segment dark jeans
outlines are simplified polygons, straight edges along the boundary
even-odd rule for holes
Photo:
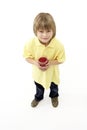
[[[36,82],[35,81],[36,89],[35,99],[39,101],[43,99],[44,95],[44,87],[40,84]],[[58,91],[58,85],[54,84],[56,83],[51,82],[50,88],[50,92],[49,97],[53,98],[54,97],[58,97],[59,96]]]

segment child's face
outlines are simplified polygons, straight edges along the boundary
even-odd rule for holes
[[[51,30],[46,30],[40,29],[38,30],[37,31],[37,37],[40,41],[41,43],[45,44],[49,44],[49,41],[52,39],[53,35],[53,31]]]

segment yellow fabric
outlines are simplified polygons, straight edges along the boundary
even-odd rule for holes
[[[35,37],[25,44],[24,51],[24,58],[32,58],[36,60],[37,60],[41,57],[44,56],[48,58],[48,60],[58,60],[58,62],[64,62],[65,60],[65,51],[63,45],[55,38],[52,39],[48,46],[45,47],[44,45],[40,43],[38,39]],[[58,65],[53,65],[51,66],[45,71],[40,70],[37,66],[33,65],[33,70],[32,72],[34,81],[35,81],[41,84],[44,88],[48,89],[50,87],[50,83],[53,82],[56,84],[59,84],[60,83],[59,74],[59,70]]]

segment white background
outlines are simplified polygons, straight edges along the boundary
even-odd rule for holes
[[[86,0],[55,0],[51,2],[50,0],[14,0],[16,1],[10,0],[1,0],[0,3],[0,129],[3,130],[87,130],[87,61],[86,63],[87,57],[87,45],[86,47],[87,41],[87,7]],[[45,91],[44,100],[39,104],[37,108],[31,108],[30,104],[34,96],[35,91],[35,87],[33,81],[31,73],[32,73],[32,69],[31,65],[26,62],[25,61],[22,55],[23,51],[24,43],[25,45],[26,40],[34,36],[32,28],[34,17],[40,12],[47,12],[51,13],[55,20],[57,28],[57,38],[64,44],[66,53],[66,62],[60,66],[60,74],[61,82],[59,86],[59,95],[60,93],[59,99],[60,103],[58,108],[53,108],[49,96],[49,90]]]

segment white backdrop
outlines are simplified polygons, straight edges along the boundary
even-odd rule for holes
[[[87,78],[87,64],[86,60],[87,52],[87,45],[86,47],[87,41],[87,7],[86,0],[79,0],[81,1],[75,0],[72,1],[68,0],[55,0],[54,2],[49,0],[31,0],[33,1],[25,0],[14,0],[16,1],[8,0],[2,0],[0,3],[0,129],[3,130],[30,130],[28,129],[35,130],[65,130],[86,130],[87,128]],[[33,98],[35,91],[34,85],[31,73],[32,73],[32,69],[31,65],[26,62],[25,61],[22,56],[24,44],[25,44],[26,40],[34,36],[32,28],[34,17],[40,12],[48,12],[52,14],[55,20],[57,28],[57,38],[64,44],[66,53],[66,62],[60,66],[60,74],[61,82],[59,87],[59,91],[60,97],[59,96],[60,103],[59,107],[55,109],[51,105],[50,100],[48,96],[49,94],[49,90],[45,91],[45,96],[44,100],[40,103],[38,107],[34,109],[30,106],[31,101]]]

